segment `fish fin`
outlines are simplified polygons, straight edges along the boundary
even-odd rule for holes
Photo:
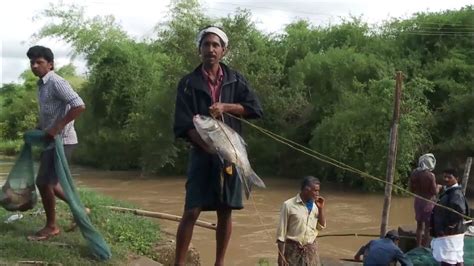
[[[241,141],[242,145],[246,147],[247,146],[248,146],[244,139],[241,137],[241,135],[236,132],[234,133],[239,137],[237,138]]]
[[[236,140],[237,138],[244,147],[245,147],[249,146],[247,144],[241,135],[237,132],[231,128],[230,128],[229,132],[233,135],[234,135],[236,136]]]
[[[237,173],[238,174],[243,186],[244,191],[246,196],[246,199],[249,199],[250,195],[251,192],[254,186],[256,186],[262,188],[266,188],[266,186],[263,181],[252,169],[252,171],[251,175],[247,178],[243,177],[242,172],[239,168],[240,167],[236,167]]]
[[[252,170],[252,172],[249,178],[251,185],[254,185],[261,188],[266,188],[266,186],[261,178]]]
[[[239,167],[236,167],[236,170],[239,177],[241,181],[246,198],[248,200],[250,196],[250,193],[252,189],[252,187],[250,183],[247,183],[246,179],[243,177],[242,172]]]
[[[223,166],[224,165],[225,167],[225,160],[217,150],[217,154]]]

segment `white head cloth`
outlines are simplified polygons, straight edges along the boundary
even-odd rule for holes
[[[418,161],[418,170],[427,170],[431,171],[434,170],[436,164],[436,160],[433,154],[432,153],[428,153],[421,156],[420,157]]]
[[[225,47],[227,47],[229,41],[227,35],[220,29],[216,27],[208,27],[199,32],[198,36],[197,37],[197,46],[199,47],[203,37],[204,37],[206,33],[212,33],[217,35],[224,43]]]

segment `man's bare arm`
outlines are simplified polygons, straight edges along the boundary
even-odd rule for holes
[[[247,111],[245,109],[241,104],[235,103],[223,103],[217,102],[210,106],[209,110],[211,115],[215,117],[219,117],[224,113],[228,113],[239,116],[243,115],[247,115]]]
[[[57,122],[53,127],[48,130],[48,134],[53,137],[60,133],[66,125],[77,118],[81,113],[85,111],[85,107],[86,106],[82,105],[80,106],[74,107],[69,110],[65,117]]]
[[[277,240],[278,250],[278,265],[281,266],[286,266],[287,264],[285,259],[284,256],[285,243],[279,240]]]

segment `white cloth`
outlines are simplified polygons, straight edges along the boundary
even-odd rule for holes
[[[474,236],[474,226],[468,226],[466,233],[466,234],[470,236]],[[471,221],[472,223],[472,220]]]
[[[224,43],[225,47],[227,47],[229,42],[229,40],[225,32],[224,32],[220,29],[216,27],[208,27],[199,32],[198,36],[197,37],[197,46],[199,47],[200,44],[202,39],[206,33],[212,33],[217,35]]]
[[[445,262],[451,264],[456,264],[460,262],[463,262],[464,234],[456,234],[458,235],[453,235],[441,237],[434,238],[431,242],[431,246],[433,251],[433,257],[439,262]]]
[[[434,169],[436,164],[436,160],[433,154],[432,153],[428,153],[419,157],[417,170],[424,171],[422,170],[426,170],[433,171]]]

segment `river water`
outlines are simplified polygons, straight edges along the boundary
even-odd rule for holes
[[[277,251],[275,241],[276,228],[278,221],[280,207],[283,201],[297,194],[299,187],[299,179],[263,178],[268,189],[254,191],[250,200],[244,202],[245,206],[244,210],[233,212],[233,231],[226,257],[226,265],[254,265],[258,263],[259,259],[266,258],[273,264],[276,260]],[[185,192],[184,187],[185,177],[147,177],[138,172],[103,171],[79,167],[74,167],[72,171],[79,186],[87,187],[116,199],[130,202],[145,210],[155,211],[178,215],[182,214]],[[383,202],[383,195],[358,192],[351,188],[341,187],[335,187],[322,183],[321,188],[321,195],[326,198],[326,211],[327,227],[321,234],[361,233],[368,234],[378,234]],[[323,237],[319,239],[321,256],[333,258],[351,258],[361,245],[365,244],[371,238],[369,237]],[[414,215],[411,198],[403,197],[393,197],[389,222],[389,229],[395,228],[399,226],[414,227]],[[213,265],[215,254],[215,231],[195,226],[192,243],[200,253],[203,265]],[[178,222],[159,220],[163,230],[175,234]],[[0,159],[0,184],[11,166],[7,161]],[[203,212],[199,219],[215,223],[216,218],[215,212]]]

